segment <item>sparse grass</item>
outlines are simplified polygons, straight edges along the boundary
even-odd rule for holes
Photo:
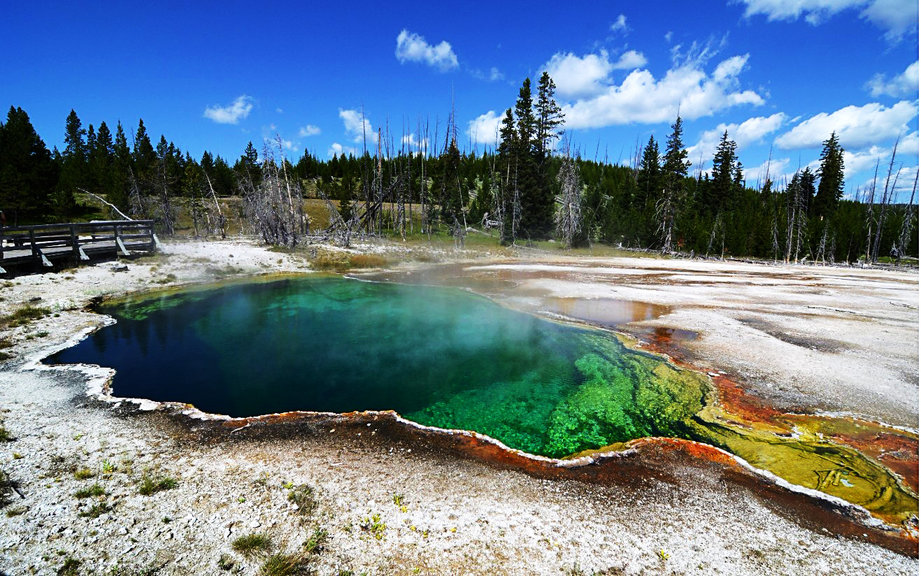
[[[226,554],[221,554],[217,562],[218,568],[223,571],[229,571],[233,569],[236,565],[236,564],[232,557]]]
[[[81,467],[74,471],[74,477],[78,480],[84,480],[95,476],[95,472],[90,469],[86,467]]]
[[[103,496],[107,493],[99,483],[95,483],[88,487],[79,490],[73,495],[77,498],[85,498]]]
[[[356,254],[350,256],[348,260],[350,268],[374,268],[386,266],[388,262],[386,258],[376,254]]]
[[[34,320],[42,318],[50,314],[50,310],[40,307],[35,307],[27,305],[15,311],[11,315],[0,317],[0,328],[9,328],[26,325]]]
[[[7,338],[0,338],[0,349],[2,349],[11,348],[13,345],[12,341]]]
[[[62,566],[56,572],[57,576],[79,576],[81,573],[80,569],[81,561],[70,557],[68,557]]]
[[[4,425],[0,424],[0,442],[10,442],[14,440],[14,439],[10,433],[5,427]]]
[[[304,515],[309,515],[313,513],[318,504],[313,488],[306,484],[302,484],[293,487],[288,494],[288,500],[296,505],[299,514]]]
[[[96,518],[104,514],[109,512],[114,508],[104,501],[95,503],[89,510],[82,511],[77,514],[81,517]]]
[[[261,533],[255,533],[239,537],[232,542],[232,549],[247,558],[251,558],[255,556],[267,554],[270,552],[273,544],[271,538],[267,534]]]
[[[138,493],[145,496],[149,496],[155,493],[175,488],[179,484],[176,480],[168,476],[160,477],[153,477],[146,475],[144,475],[139,486]]]
[[[14,357],[10,354],[2,351],[0,351],[0,362],[2,362],[10,359]]]
[[[175,274],[170,273],[165,276],[155,280],[153,282],[157,284],[168,284],[176,281],[177,279]]]
[[[389,261],[383,256],[376,254],[351,254],[346,252],[322,249],[318,249],[315,256],[310,262],[312,268],[319,270],[325,270],[344,271],[352,269],[385,267]]]
[[[293,576],[309,573],[309,565],[308,558],[303,554],[276,554],[269,557],[261,566],[258,574],[261,576]]]
[[[6,507],[10,502],[12,495],[16,490],[16,484],[5,471],[0,470],[0,508]]]
[[[8,509],[5,513],[7,517],[12,517],[19,516],[25,513],[29,508],[25,506],[18,506],[14,507]]]

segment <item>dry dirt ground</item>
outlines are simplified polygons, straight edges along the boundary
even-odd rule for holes
[[[401,436],[373,416],[357,422],[336,418],[290,427],[255,422],[226,427],[180,414],[186,406],[159,407],[116,400],[97,394],[110,373],[103,369],[45,369],[38,360],[102,325],[107,320],[84,309],[94,297],[262,273],[309,271],[304,255],[278,253],[239,241],[165,244],[164,255],[126,262],[127,270],[115,272],[112,262],[0,282],[0,317],[26,305],[47,307],[54,314],[0,333],[12,342],[13,360],[0,365],[0,419],[11,440],[0,444],[0,467],[14,487],[0,517],[0,572],[11,574],[256,574],[266,556],[245,557],[231,547],[237,537],[258,532],[270,536],[272,553],[302,553],[311,571],[327,574],[918,574],[918,559],[866,542],[859,533],[843,537],[750,483],[736,482],[721,464],[674,456],[655,444],[632,455],[634,463],[655,462],[657,473],[605,483],[547,478],[440,448],[415,434]],[[431,272],[435,280],[464,276],[482,279],[483,291],[507,306],[604,325],[604,314],[571,305],[572,299],[605,302],[616,298],[660,305],[622,328],[639,336],[658,326],[693,331],[699,337],[684,344],[696,364],[735,375],[758,394],[784,408],[853,414],[918,431],[918,276],[912,273],[642,259],[567,259],[543,254],[502,261],[476,254],[456,254],[470,260]],[[173,487],[145,495],[139,493],[144,480],[172,480]],[[303,544],[324,529],[325,544],[308,555]],[[417,276],[433,267],[398,266],[395,275]],[[365,246],[366,251],[398,252],[397,247]],[[103,495],[77,497],[97,484]]]

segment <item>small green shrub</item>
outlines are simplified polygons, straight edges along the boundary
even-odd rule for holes
[[[320,528],[316,528],[310,537],[304,544],[304,550],[306,554],[318,554],[323,550],[323,546],[328,538],[328,532],[324,529]]]
[[[14,439],[8,430],[0,423],[0,442],[9,442],[14,440]]]
[[[386,528],[386,524],[382,522],[379,514],[373,514],[369,517],[365,517],[360,525],[361,529],[366,532],[368,532],[377,540],[383,540]]]
[[[233,550],[248,558],[258,555],[268,554],[272,547],[272,540],[267,534],[261,533],[255,533],[239,537],[233,541],[232,546]]]
[[[158,492],[175,488],[179,484],[176,480],[170,477],[152,477],[144,474],[138,490],[141,495],[148,496]]]

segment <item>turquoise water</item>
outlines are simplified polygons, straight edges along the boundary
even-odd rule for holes
[[[371,283],[339,278],[306,278],[237,285],[125,301],[102,309],[119,321],[50,359],[55,363],[93,363],[116,368],[112,391],[118,396],[190,403],[204,411],[240,417],[295,410],[340,412],[391,409],[412,420],[433,426],[479,430],[515,448],[555,457],[651,434],[674,435],[682,430],[683,420],[700,409],[704,391],[700,383],[688,388],[677,372],[655,359],[626,350],[616,339],[604,333],[562,325],[500,307],[486,299],[458,289]],[[656,369],[667,371],[664,378],[654,377]]]

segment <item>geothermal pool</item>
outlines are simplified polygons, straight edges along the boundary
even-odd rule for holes
[[[474,430],[529,453],[559,458],[647,436],[666,436],[696,440],[718,446],[792,483],[824,492],[864,507],[889,522],[898,524],[917,512],[918,500],[890,471],[852,448],[825,441],[821,434],[796,437],[770,433],[727,420],[710,401],[710,384],[702,374],[677,368],[661,358],[626,348],[609,332],[558,323],[505,308],[463,289],[360,281],[336,277],[309,277],[237,284],[125,298],[100,307],[118,321],[48,359],[50,363],[88,363],[115,368],[113,395],[192,404],[202,411],[240,417],[291,411],[338,412],[393,409],[408,420],[440,428]]]

